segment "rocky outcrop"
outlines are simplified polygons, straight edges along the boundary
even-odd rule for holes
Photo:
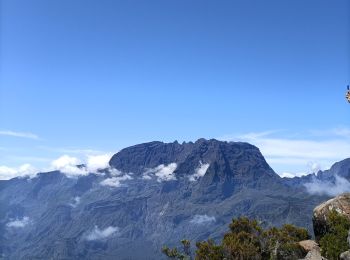
[[[346,217],[350,220],[350,193],[345,193],[341,195],[340,195],[321,204],[314,209],[313,214],[313,222],[314,232],[316,240],[317,242],[327,231],[327,217],[331,211],[335,210],[336,211],[340,214],[345,216]]]
[[[327,259],[321,256],[321,251],[319,245],[313,240],[303,240],[305,241],[300,241],[299,244],[304,250],[308,252],[304,259],[302,260],[325,260]]]
[[[302,240],[304,241],[300,241],[299,244],[301,247],[305,249],[305,251],[309,252],[310,251],[316,248],[319,248],[319,245],[313,240]]]

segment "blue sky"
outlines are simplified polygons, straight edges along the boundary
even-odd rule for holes
[[[259,146],[273,168],[279,173],[288,172],[294,174],[309,171],[310,165],[319,164],[324,168],[336,161],[350,156],[350,106],[344,99],[346,86],[350,80],[350,5],[348,0],[238,1],[190,1],[186,0],[168,1],[91,1],[1,0],[0,61],[0,166],[16,169],[25,163],[42,170],[59,156],[68,155],[84,161],[85,155],[112,153],[126,146],[153,140],[170,141],[196,140],[201,137],[248,141]]]

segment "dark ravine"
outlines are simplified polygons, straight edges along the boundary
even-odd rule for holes
[[[289,223],[312,229],[312,208],[329,197],[308,194],[299,180],[287,181],[279,177],[267,163],[257,147],[246,143],[199,139],[193,143],[172,143],[152,142],[125,148],[111,158],[110,163],[111,169],[106,169],[98,174],[91,174],[77,178],[70,178],[58,171],[38,174],[35,179],[17,178],[6,181],[0,181],[0,255],[6,259],[162,259],[160,248],[165,244],[170,246],[175,245],[184,237],[193,241],[221,237],[233,217],[244,215],[248,217],[258,219],[266,226],[279,226],[285,223]],[[28,220],[23,227],[12,227],[8,224],[17,220]],[[120,187],[102,186],[107,180],[120,181]],[[201,166],[207,170],[191,179]],[[171,176],[169,165],[173,167],[176,163],[176,168]],[[344,166],[340,171],[347,172],[350,166]]]

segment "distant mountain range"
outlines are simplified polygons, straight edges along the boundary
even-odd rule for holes
[[[211,238],[218,239],[226,230],[232,218],[243,215],[260,220],[264,226],[279,225],[290,223],[312,229],[311,217],[313,208],[332,195],[322,191],[323,185],[340,185],[341,189],[347,188],[347,182],[350,178],[350,158],[335,164],[330,170],[298,178],[287,179],[279,177],[267,163],[257,147],[246,143],[199,139],[195,142],[183,143],[171,143],[153,142],[137,145],[123,149],[110,159],[110,167],[85,176],[72,178],[59,171],[38,174],[35,178],[16,178],[0,182],[0,256],[5,259],[162,259],[160,248],[165,244],[170,246],[178,245],[179,240],[184,238],[196,241]]]

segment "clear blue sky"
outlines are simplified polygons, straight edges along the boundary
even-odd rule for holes
[[[348,0],[302,0],[274,1],[246,0],[214,1],[198,0],[120,1],[62,0],[58,1],[36,0],[1,0],[0,63],[0,165],[15,167],[25,163],[41,166],[70,149],[92,149],[100,151],[113,152],[129,145],[152,140],[172,141],[195,140],[200,137],[211,138],[232,139],[252,132],[257,133],[274,130],[271,139],[292,139],[330,141],[339,140],[340,135],[328,136],[340,129],[345,133],[350,126],[350,106],[344,99],[346,85],[350,83],[350,4]],[[284,170],[293,172],[304,171],[303,164],[286,164],[276,165],[278,173]],[[31,133],[39,138],[14,137],[13,133]],[[349,143],[348,136],[343,134],[344,142]]]

